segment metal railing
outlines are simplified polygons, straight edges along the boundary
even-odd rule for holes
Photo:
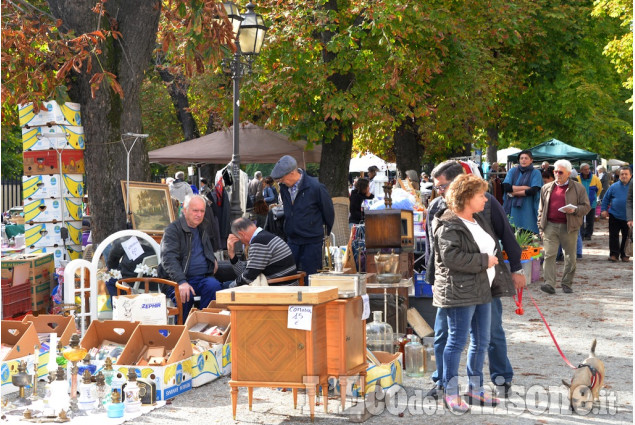
[[[22,195],[22,180],[18,178],[8,179],[2,178],[1,182],[2,184],[2,212],[4,212],[15,206],[20,206],[23,204]]]

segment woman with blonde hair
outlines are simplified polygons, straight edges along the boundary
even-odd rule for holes
[[[511,281],[510,272],[504,267],[499,243],[488,223],[478,215],[485,207],[487,183],[473,174],[464,174],[457,177],[450,185],[445,198],[448,207],[433,223],[433,248],[435,252],[435,281],[433,289],[433,303],[436,307],[446,309],[449,335],[443,354],[444,369],[442,378],[445,391],[444,401],[447,408],[461,413],[470,409],[459,394],[458,381],[458,370],[461,354],[469,336],[470,340],[467,362],[469,385],[467,400],[470,404],[496,406],[500,401],[484,391],[482,370],[490,339],[491,301],[491,287],[494,280],[504,279]]]

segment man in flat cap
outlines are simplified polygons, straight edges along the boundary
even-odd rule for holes
[[[334,208],[331,198],[324,185],[315,178],[308,175],[305,170],[299,169],[295,159],[291,156],[285,154],[276,164],[270,176],[280,183],[280,192],[285,216],[284,229],[287,236],[287,242],[293,254],[298,268],[305,271],[307,275],[315,274],[322,265],[322,247],[324,235],[324,226],[326,226],[326,234],[330,234],[334,221]]]

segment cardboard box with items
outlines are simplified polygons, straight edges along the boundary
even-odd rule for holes
[[[146,325],[140,324],[133,332],[122,353],[116,363],[115,370],[127,376],[128,368],[134,368],[137,375],[142,378],[148,378],[155,382],[157,390],[157,400],[166,400],[192,389],[192,371],[191,365],[192,349],[186,328],[182,325]]]
[[[15,321],[3,320],[0,326],[0,337],[1,341],[0,358],[1,394],[4,396],[10,393],[17,391],[18,387],[14,386],[12,382],[12,376],[18,372],[18,366],[21,361],[25,361],[33,365],[35,352],[40,350],[40,344],[37,333],[33,324]],[[38,377],[42,378],[47,375],[42,369],[42,376],[38,372]],[[48,355],[46,359],[48,362]]]
[[[230,334],[230,317],[226,315],[216,313],[200,311],[192,311],[188,317],[185,326],[188,330],[189,335],[192,345],[193,355],[191,359],[192,369],[192,378],[193,386],[197,387],[214,380],[224,374],[223,363],[223,353],[226,352],[225,346]]]
[[[140,322],[120,321],[113,320],[107,321],[93,320],[79,344],[83,347],[86,348],[91,356],[92,361],[96,366],[95,374],[102,369],[106,358],[110,358],[114,364],[122,353],[126,345]]]
[[[60,174],[60,161],[61,163],[61,172],[67,174],[85,174],[84,151],[80,150],[62,150],[60,159],[56,150],[47,150],[45,151],[27,151],[23,153],[23,173],[26,175],[39,175]]]

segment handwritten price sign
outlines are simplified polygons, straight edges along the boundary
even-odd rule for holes
[[[290,329],[295,329],[311,331],[312,320],[313,306],[289,306],[288,313],[288,323],[287,327]]]

